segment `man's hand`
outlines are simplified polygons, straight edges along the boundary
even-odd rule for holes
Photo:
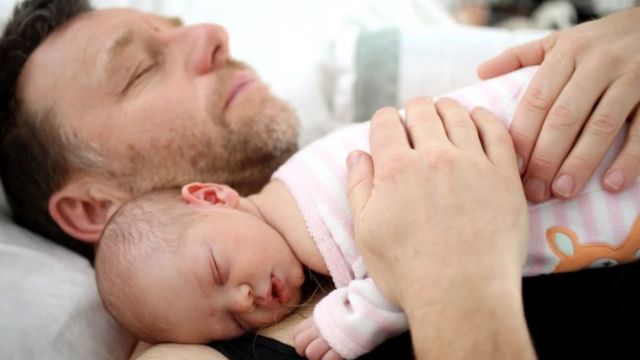
[[[621,191],[633,183],[640,173],[640,73],[640,7],[638,7],[550,35],[543,39],[512,48],[481,65],[478,70],[479,77],[487,79],[525,66],[542,64],[526,91],[518,108],[510,129],[525,177],[525,193],[531,201],[544,201],[552,194],[561,197],[571,197],[576,195],[591,176],[627,119],[631,121],[626,143],[603,177],[603,186],[610,191]]]
[[[506,128],[488,111],[479,109],[473,112],[474,121],[460,104],[450,99],[439,100],[437,108],[428,99],[415,99],[407,105],[406,133],[396,109],[390,108],[379,110],[372,119],[370,140],[372,160],[366,153],[350,154],[351,170],[348,186],[349,199],[353,210],[356,241],[370,273],[389,300],[401,306],[409,287],[418,283],[450,290],[466,278],[480,277],[483,285],[506,277],[512,280],[520,278],[528,236],[528,215],[512,143]],[[444,278],[452,281],[450,285],[441,283]]]
[[[396,109],[390,108],[379,110],[372,119],[370,136],[371,156],[361,152],[351,153],[348,162],[349,169],[348,194],[354,220],[356,242],[370,274],[387,299],[401,307],[407,313],[417,354],[435,358],[499,358],[508,357],[527,358],[533,354],[524,318],[520,289],[522,269],[529,232],[526,202],[520,180],[512,141],[504,125],[486,110],[475,110],[471,117],[461,105],[450,99],[439,100],[437,108],[428,99],[417,99],[407,104],[406,131]]]
[[[342,359],[338,353],[329,346],[320,333],[315,324],[313,317],[309,317],[296,326],[294,333],[294,338],[295,348],[298,354],[312,360],[340,360]]]

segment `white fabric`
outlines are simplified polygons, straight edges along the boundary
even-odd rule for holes
[[[451,26],[445,24],[436,26],[411,29],[407,31],[401,29],[400,36],[397,104],[387,104],[403,108],[405,102],[417,96],[437,96],[469,85],[479,80],[476,71],[479,64],[509,47],[540,38],[550,32],[539,30],[520,30],[514,31],[499,29],[465,26],[461,25]],[[361,29],[347,27],[337,36],[332,57],[333,88],[331,101],[337,121],[343,123],[368,120],[354,118],[356,101],[354,87],[357,75],[356,56],[355,48]]]
[[[0,291],[2,295],[0,303],[0,344],[3,359],[126,359],[134,343],[134,339],[122,331],[105,311],[97,294],[93,270],[87,260],[11,223],[7,216],[5,200],[2,196],[0,219]]]

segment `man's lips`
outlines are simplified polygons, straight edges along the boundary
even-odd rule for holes
[[[224,110],[226,111],[232,102],[236,99],[238,95],[252,83],[256,80],[255,76],[253,74],[245,72],[238,75],[233,79],[232,84],[228,93],[224,106]]]

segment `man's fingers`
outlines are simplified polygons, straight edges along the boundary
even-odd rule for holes
[[[635,115],[629,127],[625,144],[613,163],[609,168],[604,177],[603,185],[607,190],[615,192],[624,190],[634,183],[640,174],[640,107],[636,107]]]
[[[482,150],[482,145],[475,125],[466,109],[458,102],[449,98],[443,98],[437,101],[436,107],[444,125],[449,141],[455,146],[460,149],[475,152]]]
[[[546,200],[550,196],[551,183],[563,162],[571,150],[586,121],[593,109],[593,105],[604,93],[609,82],[609,76],[594,66],[584,65],[575,71],[546,116],[541,131],[529,160],[526,172],[525,183],[533,181],[537,184],[542,184],[544,187],[526,187],[526,194],[529,199],[537,202]],[[567,175],[555,187],[567,196],[573,193],[576,187],[574,180],[568,181]]]
[[[483,108],[479,107],[472,111],[471,116],[480,136],[485,153],[491,162],[501,169],[511,169],[517,177],[517,163],[513,143],[507,129],[503,123],[490,112]]]
[[[371,153],[374,159],[381,150],[388,149],[406,149],[410,147],[408,136],[397,109],[391,107],[387,107],[376,111],[371,121],[370,140]]]
[[[574,62],[567,59],[571,57],[562,51],[554,51],[545,61],[534,76],[517,108],[510,130],[514,143],[517,155],[521,156],[522,173],[534,148],[543,123],[554,102],[570,78],[574,70]]]
[[[406,123],[407,131],[411,140],[413,147],[417,149],[432,144],[441,143],[448,141],[444,127],[436,110],[436,106],[430,98],[415,98],[406,104]]]
[[[607,89],[584,127],[576,144],[562,164],[553,182],[552,189],[555,196],[564,197],[572,197],[580,191],[587,182],[604,156],[627,119],[640,99],[640,89],[637,85],[638,80],[631,77],[623,77]]]
[[[347,191],[348,198],[354,219],[358,218],[361,211],[370,197],[373,186],[373,163],[371,158],[367,153],[360,151],[355,151],[350,153],[347,159],[348,174]]]
[[[542,39],[511,48],[507,50],[495,57],[479,65],[477,70],[478,76],[482,79],[486,79],[505,74],[523,67],[541,64],[544,59],[545,51],[544,42],[550,39]]]

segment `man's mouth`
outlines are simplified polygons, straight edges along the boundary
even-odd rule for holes
[[[243,91],[247,89],[250,85],[256,81],[256,77],[252,73],[248,72],[244,72],[235,76],[232,81],[229,92],[228,91],[226,99],[224,107],[225,112],[233,102]]]

